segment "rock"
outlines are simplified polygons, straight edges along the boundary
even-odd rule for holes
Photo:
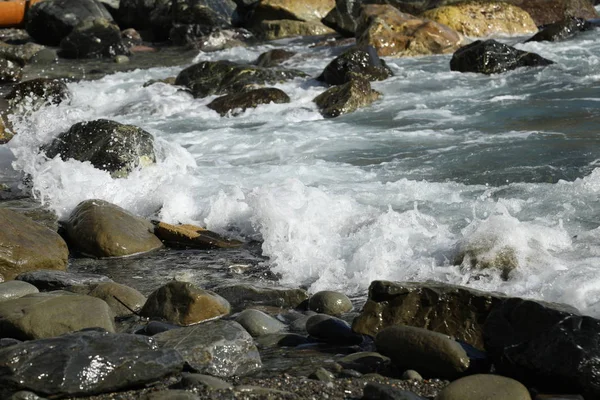
[[[414,327],[397,325],[385,328],[378,333],[375,339],[377,351],[391,358],[395,365],[402,369],[416,369],[421,373],[430,377],[454,379],[463,374],[469,368],[469,358],[461,345],[447,335]]]
[[[291,70],[263,68],[255,66],[238,64],[227,61],[204,61],[187,68],[180,72],[176,79],[176,85],[181,85],[190,89],[194,97],[205,97],[211,95],[221,95],[231,93],[236,93],[255,85],[276,84],[298,77],[303,77],[307,75],[302,72]]]
[[[282,49],[274,49],[263,53],[259,55],[258,59],[253,63],[258,66],[268,68],[277,66],[288,60],[297,54],[296,52],[289,51]]]
[[[34,270],[36,271],[26,272],[19,275],[14,279],[33,285],[42,291],[65,290],[72,286],[83,286],[88,287],[95,284],[108,282],[112,282],[112,280],[106,276],[92,273],[76,273],[64,271],[46,270]]]
[[[162,391],[152,392],[147,394],[141,399],[146,400],[199,400],[200,398],[197,394],[184,390],[160,390]]]
[[[266,20],[255,23],[249,27],[255,33],[258,38],[265,40],[274,40],[299,36],[318,36],[336,33],[335,31],[318,21],[302,21],[287,19],[280,20]]]
[[[214,288],[214,292],[225,298],[231,305],[234,311],[241,310],[251,306],[264,305],[285,308],[293,308],[297,307],[308,299],[308,295],[306,291],[302,289],[292,289],[277,287],[260,287],[247,284],[235,284],[221,286]]]
[[[2,221],[2,229],[0,229],[0,281],[14,279],[19,273],[41,269],[53,269],[62,270],[66,269],[68,257],[68,248],[63,239],[55,232],[14,211],[4,208],[0,208],[0,221]]]
[[[513,378],[529,386],[533,386],[546,392],[553,391],[565,393],[580,393],[586,398],[600,398],[600,376],[597,372],[600,368],[600,320],[578,314],[570,307],[514,298],[509,298],[494,308],[485,322],[485,347],[493,361],[497,373]]]
[[[334,344],[349,345],[361,344],[363,340],[362,336],[357,334],[352,331],[349,324],[344,320],[324,314],[316,314],[307,319],[306,325],[306,329],[310,336],[323,341]]]
[[[38,293],[39,291],[34,285],[24,282],[14,280],[12,281],[4,282],[0,283],[0,302],[13,299],[19,298],[29,294]]]
[[[173,225],[163,222],[153,221],[154,225],[154,234],[168,246],[178,248],[192,248],[203,249],[226,248],[242,247],[243,243],[239,241],[225,238],[216,233],[197,226],[187,224],[177,225]]]
[[[148,323],[140,329],[139,329],[134,333],[149,336],[153,336],[159,333],[174,329],[180,329],[181,327],[180,325],[170,324],[158,321],[148,321]]]
[[[343,368],[357,371],[363,374],[383,372],[388,369],[391,362],[390,358],[382,355],[376,352],[357,352],[338,359],[337,361]]]
[[[304,336],[292,333],[272,333],[259,336],[255,340],[257,347],[262,348],[285,347],[294,347],[310,343],[310,341],[306,338]]]
[[[11,130],[7,127],[5,122],[4,120],[4,116],[0,115],[0,144],[4,144],[11,140],[14,135]]]
[[[404,371],[401,378],[404,380],[410,380],[421,381],[424,379],[423,378],[417,371],[408,369],[410,370],[408,370]]]
[[[117,122],[103,119],[98,120],[75,123],[68,131],[61,134],[49,145],[44,148],[47,156],[52,159],[58,155],[63,159],[73,159],[84,162],[88,161],[96,168],[110,172],[113,178],[125,177],[134,169],[155,163],[155,156],[152,135],[136,126],[121,124]]]
[[[15,393],[7,400],[46,400],[46,398],[39,397],[39,396],[32,392],[28,391],[19,391]]]
[[[181,325],[190,325],[230,313],[230,305],[225,299],[215,293],[201,289],[187,282],[172,281],[156,290],[151,294],[140,312],[140,315],[153,318],[163,319],[169,322]]]
[[[368,106],[381,96],[379,92],[372,90],[369,81],[360,76],[355,76],[357,77],[342,85],[332,87],[327,90],[312,100],[318,105],[321,114],[326,118],[332,118],[353,112],[360,108]]]
[[[357,75],[359,75],[370,81],[381,81],[393,76],[391,69],[378,56],[375,50],[371,45],[365,48],[353,47],[342,54],[329,63],[322,73],[317,79],[331,85],[341,85],[348,82]]]
[[[236,3],[232,0],[174,0],[173,5],[172,12],[174,24],[187,24],[194,25],[197,31],[207,34],[219,28],[229,28],[237,22]]]
[[[563,394],[554,394],[556,395],[548,394],[539,394],[535,396],[534,400],[585,400],[581,395]]]
[[[452,382],[447,386],[436,396],[435,400],[463,400],[468,398],[470,400],[487,400],[491,399],[498,400],[531,400],[528,389],[516,380],[497,375],[485,374],[478,374],[465,377]]]
[[[310,379],[317,380],[323,382],[332,382],[336,379],[335,375],[331,372],[327,370],[322,367],[319,367],[312,373],[307,377]]]
[[[322,22],[344,36],[349,37],[354,37],[356,30],[357,22],[363,2],[359,0],[336,0],[336,7],[329,12],[322,20]]]
[[[63,81],[57,79],[37,78],[30,80],[21,82],[13,86],[12,91],[4,98],[9,101],[9,107],[13,113],[23,113],[36,111],[44,106],[60,104],[64,101],[69,101],[72,96],[67,86]]]
[[[516,69],[522,67],[529,67],[546,66],[554,63],[536,54],[522,51],[491,39],[483,41],[479,40],[460,48],[454,53],[450,62],[450,67],[452,71],[481,73],[488,74],[500,73]]]
[[[143,44],[143,40],[139,32],[136,30],[132,28],[128,28],[121,31],[121,36],[123,40],[123,41],[127,47],[139,46]]]
[[[288,0],[261,0],[256,5],[252,19],[253,21],[274,20],[284,20],[313,21],[318,22],[328,14],[335,6],[335,0],[306,0],[302,1]]]
[[[421,15],[423,17],[448,26],[452,29],[464,35],[474,37],[487,37],[493,35],[523,35],[537,32],[537,26],[529,14],[519,7],[503,2],[494,2],[470,1],[468,2],[444,6],[427,11]]]
[[[563,20],[544,26],[541,30],[525,42],[546,41],[560,41],[565,40],[574,36],[579,32],[593,29],[593,25],[582,18],[570,17]]]
[[[207,105],[207,107],[217,112],[222,116],[226,116],[229,112],[233,116],[237,116],[243,112],[248,108],[255,108],[259,105],[272,103],[276,104],[289,103],[290,99],[288,95],[280,89],[272,88],[261,88],[237,93],[233,93],[217,98]]]
[[[541,26],[560,21],[569,17],[576,17],[584,19],[591,19],[598,18],[598,14],[589,0],[508,0],[507,2],[520,7],[529,13],[537,26]]]
[[[243,28],[218,29],[207,33],[206,31],[197,25],[189,24],[174,24],[169,36],[174,45],[189,46],[204,52],[212,52],[237,47],[245,47],[255,39],[254,35],[249,31]]]
[[[246,309],[239,314],[234,320],[241,325],[254,337],[256,337],[281,331],[285,328],[285,324],[265,313],[258,310],[250,309]]]
[[[484,349],[483,340],[483,325],[493,307],[498,304],[501,300],[498,296],[464,287],[434,282],[422,283],[407,283],[383,281],[373,281],[369,288],[368,299],[359,315],[353,322],[353,330],[358,333],[374,336],[383,328],[395,325],[406,325],[419,327],[438,332],[455,337],[480,349]]]
[[[412,392],[394,387],[386,384],[375,382],[368,382],[365,386],[362,400],[424,400],[426,399]],[[476,400],[465,397],[463,400]]]
[[[59,55],[60,57],[76,59],[93,58],[112,58],[118,55],[128,55],[129,51],[122,39],[119,27],[111,21],[102,18],[85,20],[74,28],[68,35],[61,40]]]
[[[139,387],[157,381],[181,371],[184,361],[177,351],[170,349],[158,349],[152,339],[137,335],[125,334],[114,334],[95,330],[79,332],[54,338],[31,341],[0,349],[0,368],[3,372],[0,376],[0,397],[5,398],[12,392],[20,390],[30,390],[42,395],[57,397],[87,396]]]
[[[117,206],[102,200],[95,199],[81,202],[74,210],[65,224],[65,229],[70,242],[81,253],[94,257],[119,257],[148,252],[162,247],[162,242],[152,233],[153,227],[150,222],[136,216]]]
[[[104,282],[93,285],[89,287],[85,286],[81,287],[71,287],[69,290],[79,293],[84,294],[104,300],[110,307],[117,317],[130,315],[142,308],[146,301],[146,297],[135,289],[119,283],[111,282]]]
[[[9,59],[0,57],[0,84],[3,83],[17,82],[21,80],[22,76],[22,66],[18,63]]]
[[[184,328],[172,330],[158,334],[153,337],[163,348],[178,350],[192,370],[197,372],[220,377],[229,377],[235,375],[242,375],[258,370],[262,366],[259,354],[250,335],[241,325],[233,321],[218,320],[207,322]]]
[[[234,391],[237,393],[237,397],[246,399],[295,399],[298,397],[293,393],[281,390],[268,388],[259,386],[247,385],[240,385],[235,387]]]
[[[321,291],[312,295],[309,300],[309,309],[316,312],[335,316],[339,316],[352,310],[353,306],[349,298],[343,293],[332,291]]]
[[[288,323],[288,327],[290,331],[298,332],[303,333],[307,333],[306,324],[309,318],[313,316],[319,314],[312,311],[307,311],[304,313],[298,313],[299,315]]]
[[[357,45],[362,46],[370,45],[375,47],[379,56],[412,56],[450,53],[456,50],[464,40],[460,34],[446,26],[429,20],[418,18],[412,15],[403,13],[389,5],[364,5],[362,11],[356,31]]]
[[[128,57],[124,55],[118,55],[114,57],[114,62],[118,64],[124,64],[129,62],[130,61],[129,57]]]
[[[141,32],[144,37],[149,41],[163,41],[168,39],[169,33],[173,23],[172,14],[172,0],[120,0],[116,18],[121,28],[133,28]]]
[[[49,46],[58,46],[63,38],[70,34],[75,27],[85,20],[98,18],[102,18],[113,22],[112,16],[101,3],[95,0],[47,0],[34,3],[27,12],[26,20],[26,27],[27,31],[38,43]]]
[[[19,298],[0,302],[0,337],[10,337],[22,340],[28,340],[52,337],[86,328],[99,327],[105,329],[110,332],[114,332],[113,316],[112,311],[104,301],[93,297],[72,294],[52,293],[42,293],[32,294]]]
[[[45,47],[35,43],[30,43],[32,42],[16,45],[6,44],[0,41],[0,58],[5,58],[16,62],[21,65],[25,65],[31,62],[35,58],[37,54],[45,48]]]
[[[21,343],[23,342],[21,341],[16,339],[10,338],[0,338],[0,349],[6,347]]]
[[[217,390],[228,389],[233,389],[233,385],[221,379],[208,375],[193,373],[183,373],[179,386],[185,389]]]

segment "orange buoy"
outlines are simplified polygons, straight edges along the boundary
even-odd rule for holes
[[[4,1],[0,0],[0,28],[16,27],[23,26],[25,19],[25,15],[29,7],[34,3],[41,0],[14,0]]]

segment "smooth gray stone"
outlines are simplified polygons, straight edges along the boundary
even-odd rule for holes
[[[22,297],[26,295],[39,292],[38,288],[26,282],[13,280],[1,283],[0,284],[0,302],[11,299]]]
[[[0,341],[0,349],[6,347],[21,343],[22,343],[22,341],[17,339],[11,338],[1,338]]]
[[[339,316],[352,310],[353,306],[349,298],[343,293],[332,291],[320,291],[311,296],[309,300],[309,309],[316,312],[335,316]]]
[[[335,317],[324,314],[316,314],[309,318],[306,323],[306,330],[312,337],[334,344],[352,345],[362,343],[363,339],[361,335],[355,334],[351,329],[350,325],[345,321]]]
[[[436,398],[436,400],[463,400],[468,398],[470,400],[486,400],[490,399],[497,400],[531,400],[528,389],[521,383],[513,379],[502,376],[489,374],[478,374],[461,378],[452,382],[441,391]]]
[[[424,400],[426,399],[412,392],[396,388],[389,385],[373,382],[369,382],[365,387],[363,393],[363,400]],[[461,400],[467,400],[467,398],[465,398]],[[475,400],[470,398],[468,400]]]
[[[309,376],[310,379],[316,380],[324,382],[331,382],[335,380],[335,375],[331,372],[321,367],[320,367],[311,374]]]
[[[23,273],[17,276],[16,279],[17,280],[29,283],[35,286],[41,291],[46,291],[66,289],[72,286],[77,286],[82,285],[87,286],[104,282],[112,282],[112,280],[106,276],[88,273],[75,273],[63,271],[47,270],[39,270],[35,271]]]
[[[239,323],[254,337],[258,337],[267,334],[275,333],[284,330],[286,326],[281,322],[267,314],[261,311],[252,309],[248,309],[241,312],[234,320]]]
[[[363,376],[363,374],[353,369],[342,369],[344,370],[340,371],[340,376],[343,377],[355,378],[359,378]]]
[[[300,314],[289,323],[288,327],[290,331],[299,332],[303,333],[307,332],[306,325],[308,319],[314,315],[317,315],[317,313],[313,311],[308,311],[304,313],[306,314]]]
[[[179,384],[180,387],[188,389],[196,388],[201,389],[217,390],[226,389],[232,389],[233,385],[219,378],[208,375],[193,373],[183,373],[182,378]]]

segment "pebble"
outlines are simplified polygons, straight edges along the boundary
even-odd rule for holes
[[[241,325],[254,337],[258,337],[267,334],[275,333],[283,330],[286,326],[281,322],[267,314],[261,311],[253,309],[248,309],[241,312],[234,320]]]
[[[353,306],[349,298],[343,293],[332,291],[319,291],[309,298],[309,309],[316,312],[335,316],[339,316],[352,310]]]
[[[465,377],[457,380],[453,382],[441,391],[435,399],[438,400],[463,400],[467,399],[472,400],[532,400],[526,387],[519,382],[513,379],[497,375],[487,374],[478,374]]]

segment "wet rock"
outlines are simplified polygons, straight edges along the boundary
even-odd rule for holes
[[[163,222],[154,222],[154,233],[160,239],[169,247],[182,248],[212,249],[217,248],[233,248],[242,246],[244,244],[239,241],[225,238],[216,233],[197,226],[187,224],[177,225],[173,225]]]
[[[143,40],[139,32],[136,30],[132,28],[128,28],[121,31],[121,36],[123,41],[128,48],[130,47],[142,45],[143,44]]]
[[[318,36],[336,33],[335,31],[318,21],[302,21],[287,19],[281,20],[264,20],[253,24],[249,27],[256,35],[259,38],[265,40],[275,40],[285,38],[300,36]]]
[[[453,336],[480,349],[484,349],[483,340],[483,325],[493,307],[498,304],[501,300],[498,296],[463,287],[439,283],[409,283],[382,281],[374,281],[370,284],[368,299],[359,316],[353,321],[353,331],[374,337],[383,328],[395,325],[406,325],[419,327]]]
[[[84,331],[54,338],[31,341],[0,349],[0,368],[4,372],[0,376],[0,397],[5,398],[11,393],[20,390],[30,390],[42,395],[57,397],[85,396],[134,388],[157,381],[181,371],[184,362],[178,352],[170,349],[158,349],[152,339],[137,335],[123,334],[115,334],[99,331]]]
[[[140,334],[148,336],[153,336],[159,333],[174,329],[179,329],[182,327],[179,325],[170,324],[158,321],[149,321],[144,327],[134,332],[137,334]]]
[[[567,394],[539,394],[534,397],[534,400],[585,400],[581,395]]]
[[[0,219],[2,223],[0,231],[0,281],[14,279],[19,273],[40,269],[53,269],[62,270],[66,269],[68,256],[67,246],[63,239],[55,232],[12,210],[0,208]]]
[[[234,391],[245,398],[252,398],[275,399],[295,399],[298,397],[293,393],[281,390],[251,385],[240,385],[235,387]]]
[[[6,58],[0,57],[0,83],[6,83],[17,82],[21,80],[22,76],[22,67],[19,63]]]
[[[463,348],[453,339],[446,335],[420,328],[399,325],[385,328],[378,333],[375,339],[377,351],[384,355],[389,356],[395,365],[402,369],[415,369],[423,374],[431,377],[452,379],[458,377],[469,368],[469,358]]]
[[[499,400],[531,400],[528,389],[516,380],[497,375],[483,374],[478,374],[465,377],[452,382],[436,396],[436,400],[463,400],[467,398],[470,400],[486,400],[490,399]]]
[[[169,322],[181,325],[190,325],[230,313],[230,305],[225,299],[215,293],[201,289],[188,282],[184,282],[172,281],[161,287],[151,294],[140,312],[140,315],[153,318],[163,319]]]
[[[362,77],[357,75],[355,78],[342,85],[332,87],[327,90],[318,96],[313,100],[317,105],[321,114],[326,118],[332,118],[353,112],[360,108],[368,106],[381,96],[379,92],[372,90],[369,81]]]
[[[318,380],[318,381],[327,382],[333,382],[336,378],[334,374],[331,372],[327,370],[322,367],[319,367],[312,373],[308,376],[309,379]]]
[[[289,313],[285,314],[286,318],[290,320],[288,323],[288,327],[291,331],[303,333],[307,333],[306,327],[306,323],[311,316],[319,314],[312,311],[307,311],[303,313],[293,313],[296,314],[293,318],[289,318]]]
[[[462,3],[439,7],[425,12],[421,15],[423,17],[448,26],[452,29],[464,35],[474,37],[485,37],[493,35],[520,35],[529,34],[537,32],[537,26],[529,14],[521,8],[504,2],[493,2],[471,1]]]
[[[67,86],[62,80],[42,78],[37,78],[16,84],[11,91],[5,98],[9,101],[9,107],[13,113],[23,113],[35,111],[47,105],[55,105],[70,100],[71,94]]]
[[[485,347],[493,361],[497,373],[513,378],[527,385],[534,386],[547,392],[554,391],[565,393],[581,393],[586,398],[600,398],[600,377],[597,373],[600,367],[600,320],[578,314],[570,307],[515,298],[505,300],[491,312],[485,323]]]
[[[146,301],[146,297],[135,289],[119,283],[111,282],[104,282],[88,286],[80,286],[70,287],[69,290],[74,292],[91,296],[104,300],[109,306],[117,317],[130,315],[134,312],[142,308]]]
[[[290,99],[288,95],[280,89],[272,88],[260,88],[258,89],[250,90],[239,93],[233,93],[217,98],[207,105],[207,107],[217,112],[222,116],[229,114],[236,116],[242,113],[248,108],[255,108],[262,104],[276,104],[289,103]]]
[[[70,242],[75,248],[83,254],[95,257],[119,257],[147,252],[162,247],[162,243],[153,233],[153,226],[149,221],[131,214],[122,208],[105,201],[97,200],[87,200],[79,204],[74,210],[65,224],[66,232]]]
[[[76,273],[64,271],[46,270],[37,270],[20,274],[15,279],[33,285],[42,291],[64,290],[72,286],[83,286],[88,287],[92,285],[107,282],[112,282],[112,280],[106,276],[92,273]]]
[[[113,315],[112,311],[104,301],[93,297],[73,294],[66,294],[49,292],[45,293],[30,294],[20,298],[0,302],[0,337],[10,337],[22,340],[28,340],[52,337],[86,328],[100,327],[114,333]]]
[[[0,144],[4,144],[11,140],[14,135],[10,129],[5,125],[7,125],[4,120],[4,116],[0,115]]]
[[[335,316],[339,316],[352,310],[353,306],[349,298],[343,293],[332,291],[321,291],[312,295],[309,300],[309,309],[316,312]]]
[[[351,345],[360,344],[363,340],[362,336],[357,334],[352,331],[350,325],[344,320],[324,314],[316,314],[309,318],[306,323],[306,329],[310,336],[323,341],[334,344]]]
[[[23,342],[21,341],[16,339],[10,338],[1,338],[0,341],[0,349],[6,347],[21,343]]]
[[[35,199],[30,197],[23,198],[15,192],[13,192],[16,196],[11,200],[3,201],[1,205],[2,208],[6,208],[18,213],[55,232],[58,232],[58,217],[55,212]]]
[[[408,369],[410,370],[408,370],[404,371],[401,378],[404,380],[410,380],[421,381],[424,379],[423,378],[417,371]]]
[[[452,53],[461,45],[463,39],[460,34],[446,26],[426,19],[422,19],[409,14],[402,13],[392,6],[388,5],[365,5],[363,7],[356,32],[357,45],[362,46],[372,45],[380,56],[392,56],[396,57]]]
[[[565,40],[574,36],[580,32],[593,29],[593,25],[582,18],[570,17],[563,20],[544,26],[539,32],[525,42],[546,41],[560,41]]]
[[[348,82],[357,74],[370,81],[379,81],[387,79],[393,75],[391,69],[378,56],[375,50],[371,45],[364,48],[353,47],[331,61],[317,79],[331,85],[341,85]]]
[[[243,28],[218,29],[207,33],[204,29],[198,27],[198,25],[188,24],[175,24],[170,32],[170,40],[176,45],[186,46],[206,52],[212,52],[237,47],[245,47],[250,43],[252,43],[255,39],[254,35],[249,31]]]
[[[44,148],[47,156],[52,159],[58,155],[63,159],[73,159],[84,162],[88,161],[96,168],[110,172],[114,178],[125,177],[135,168],[147,166],[155,162],[155,156],[152,135],[136,126],[121,124],[117,122],[103,119],[83,122],[75,124],[66,132],[61,134],[49,145]]]
[[[253,20],[281,20],[285,19],[289,20],[306,21],[319,21],[327,15],[335,6],[335,0],[306,0],[301,2],[292,0],[262,0],[256,4],[254,11]]]
[[[272,287],[260,287],[247,284],[234,284],[221,286],[214,288],[214,292],[225,298],[231,305],[234,310],[241,310],[251,306],[262,305],[273,306],[283,308],[295,308],[308,299],[308,295],[306,291],[302,289],[295,289]]]
[[[554,63],[536,54],[522,51],[491,39],[483,41],[479,40],[472,43],[459,49],[454,53],[450,62],[450,67],[452,71],[481,73],[488,74],[500,73],[516,69],[522,67],[529,67],[546,66]]]
[[[24,44],[14,45],[4,43],[0,41],[0,57],[8,59],[16,62],[21,65],[26,65],[45,47],[38,44],[29,42]]]
[[[39,291],[34,285],[24,282],[14,280],[11,281],[0,283],[0,302],[13,299],[19,298],[29,294],[38,293]]]
[[[258,336],[260,337],[255,338],[255,342],[259,348],[287,347],[294,347],[306,344],[310,342],[307,338],[301,335],[292,333],[274,333]]]
[[[85,20],[91,19],[102,18],[111,21],[113,20],[111,15],[101,3],[95,0],[47,0],[34,3],[28,11],[26,18],[26,28],[28,33],[39,43],[50,46],[58,46],[63,38],[65,38],[74,28]]]
[[[9,398],[9,400],[46,400],[46,398],[41,397],[32,392],[28,391],[18,391]]]
[[[208,34],[220,28],[229,28],[237,22],[236,3],[232,0],[175,0],[173,4],[172,12],[174,25],[182,24],[194,27],[195,31],[201,34]]]
[[[390,358],[376,352],[357,352],[343,357],[337,361],[343,368],[348,369],[355,370],[363,374],[383,372],[389,369],[391,361]]]
[[[519,6],[529,13],[537,26],[541,26],[560,21],[569,17],[576,17],[584,19],[589,19],[598,18],[598,14],[589,0],[554,0],[550,1],[546,0],[509,0],[506,2]]]
[[[337,32],[347,37],[354,37],[356,31],[358,16],[359,18],[361,7],[363,2],[359,0],[336,0],[336,7],[329,12],[323,19],[322,22],[333,29]]]
[[[61,40],[59,55],[60,57],[77,59],[90,58],[112,58],[118,55],[128,55],[129,51],[122,39],[119,27],[110,20],[98,18],[85,20],[74,28],[68,35]]]
[[[175,85],[175,82],[176,78],[174,77],[166,77],[168,78],[160,79],[152,79],[144,83],[143,87],[147,87],[152,85],[155,84],[160,83],[168,85]]]
[[[368,382],[364,388],[362,400],[425,400],[424,398],[410,391],[400,389],[386,384],[375,382]]]
[[[188,391],[182,390],[164,390],[160,391],[154,392],[149,393],[142,397],[142,400],[198,400],[201,398],[196,394]]]
[[[232,389],[233,385],[221,379],[208,375],[193,373],[183,373],[179,386],[185,389],[219,390],[226,389]]]
[[[124,55],[119,55],[114,58],[114,62],[118,64],[122,64],[127,63],[130,61],[129,57],[128,57]]]
[[[241,325],[254,337],[256,337],[281,331],[285,328],[285,324],[265,313],[258,310],[250,309],[246,309],[237,316],[235,320],[237,322]]]
[[[282,49],[274,49],[263,53],[259,55],[258,59],[253,63],[258,66],[268,68],[277,66],[288,60],[297,54],[296,52],[289,51]]]
[[[159,343],[161,347],[167,349],[171,348],[179,351],[187,363],[194,371],[220,377],[229,377],[235,375],[243,375],[255,371],[261,367],[261,362],[259,354],[250,335],[241,325],[233,321],[215,320],[180,329],[172,330],[158,334],[153,337]]]

